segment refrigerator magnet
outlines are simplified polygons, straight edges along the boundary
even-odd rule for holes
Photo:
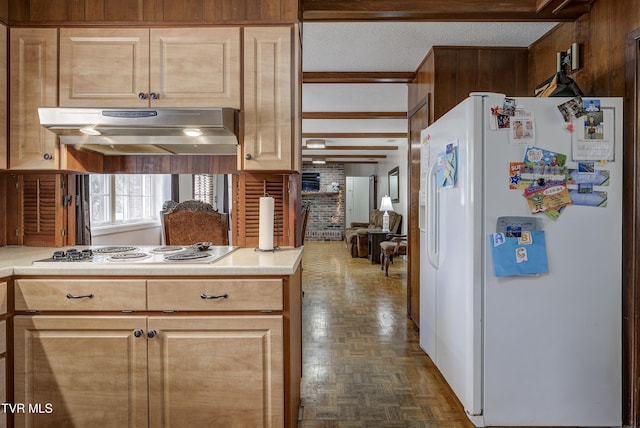
[[[491,234],[490,237],[492,258],[496,276],[498,277],[541,274],[549,272],[545,238],[545,232],[542,230],[533,230],[526,233],[529,237],[525,236],[522,242],[523,237],[518,238],[512,237],[508,237],[500,233]]]
[[[457,147],[450,144],[446,147],[446,152],[439,153],[437,157],[437,186],[440,188],[452,188],[455,186],[457,175]]]

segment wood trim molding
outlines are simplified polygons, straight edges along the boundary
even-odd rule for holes
[[[302,119],[407,119],[407,112],[302,112]]]
[[[411,82],[415,79],[415,72],[303,72],[303,84],[308,83],[333,83],[337,84],[346,83],[392,83],[407,84]]]
[[[346,2],[342,0],[302,0],[301,5],[303,21],[372,21],[376,20],[401,21],[417,20],[426,21],[485,21],[494,20],[499,21],[542,20],[574,20],[583,14],[589,11],[592,0],[566,0],[534,1],[506,0],[499,2],[483,2],[475,0],[431,0],[427,2],[422,0],[408,0],[392,2],[385,0],[363,0],[356,2]]]
[[[386,146],[327,146],[323,149],[313,149],[303,145],[302,148],[304,150],[327,151],[340,150],[355,150],[353,151],[362,150],[370,151],[381,150],[398,150],[398,146],[390,146],[392,145]]]
[[[623,202],[623,221],[625,232],[623,236],[623,313],[622,322],[623,386],[622,390],[623,404],[623,425],[628,426],[640,426],[640,386],[637,380],[640,376],[640,245],[637,237],[640,232],[640,199],[637,195],[640,191],[640,156],[639,150],[640,126],[639,108],[640,96],[640,27],[626,35],[626,60],[624,114],[624,161]]]
[[[373,164],[375,165],[379,163],[376,161],[349,161],[349,164]],[[327,159],[326,164],[343,164],[346,162],[342,161],[332,161],[328,160]],[[302,164],[311,164],[311,161],[304,160]]]
[[[407,133],[303,133],[301,138],[391,138],[408,138]]]
[[[386,159],[387,155],[377,154],[369,154],[365,155],[359,154],[328,154],[324,155],[320,154],[307,155],[303,154],[303,158],[323,159],[330,158],[337,158],[341,159],[348,158],[358,158],[362,157],[370,159]]]

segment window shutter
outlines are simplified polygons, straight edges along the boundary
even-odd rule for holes
[[[275,200],[274,217],[274,246],[288,246],[292,244],[288,235],[289,224],[288,211],[288,175],[259,175],[241,174],[234,177],[234,200],[236,208],[234,217],[235,233],[234,245],[249,247],[257,247],[259,238],[259,203],[260,197],[264,196],[265,192]]]
[[[64,211],[61,203],[62,197],[62,180],[60,174],[36,174],[23,176],[23,245],[30,246],[57,246],[64,245],[63,224]]]

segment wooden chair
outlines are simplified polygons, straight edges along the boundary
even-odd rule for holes
[[[190,245],[200,242],[210,242],[214,245],[220,245],[224,246],[229,245],[228,222],[228,215],[221,213],[214,209],[211,204],[206,203],[194,200],[188,200],[180,203],[163,214],[163,219],[165,239],[165,245]]]
[[[387,234],[387,241],[380,242],[380,256],[381,270],[385,270],[385,276],[388,276],[389,262],[393,263],[393,257],[397,255],[407,255],[407,236],[405,235]]]

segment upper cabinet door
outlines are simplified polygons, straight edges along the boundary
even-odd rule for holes
[[[293,150],[296,144],[293,140],[293,108],[294,104],[292,85],[294,73],[292,59],[292,27],[246,27],[244,31],[244,134],[242,153],[238,160],[240,170],[291,170],[293,166]]]
[[[224,27],[220,28],[151,29],[150,38],[150,106],[163,107],[228,107],[240,109],[240,29],[236,27]]]
[[[59,152],[56,135],[39,125],[38,107],[55,107],[57,98],[57,56],[58,52],[57,37],[57,29],[49,28],[13,28],[10,32],[10,150],[9,168],[14,169],[59,169]]]
[[[60,105],[71,107],[225,107],[240,108],[240,29],[236,27],[218,28],[144,29],[61,28],[60,45]]]
[[[149,29],[129,28],[108,29],[102,28],[60,28],[60,106],[67,107],[145,107],[149,105]]]

